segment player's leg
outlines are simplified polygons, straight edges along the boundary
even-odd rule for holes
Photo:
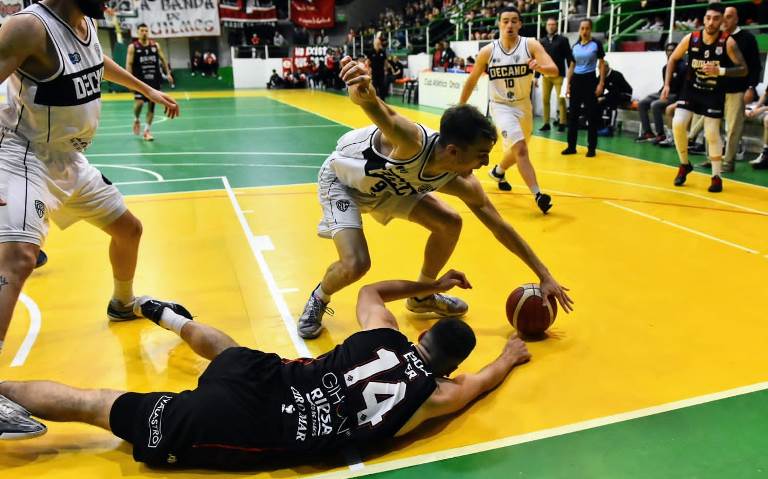
[[[82,422],[110,430],[109,418],[112,406],[117,398],[125,392],[106,389],[81,389],[50,381],[5,381],[0,383],[0,395],[21,406],[30,414],[42,419],[60,422]],[[17,410],[12,417],[16,419],[30,418],[24,411]],[[28,434],[30,438],[45,432],[44,425],[41,430],[37,430],[35,434]],[[1,429],[6,422],[7,417],[0,424]],[[6,415],[11,413],[10,409],[5,409]],[[4,404],[13,408],[13,404]]]
[[[133,107],[134,118],[132,130],[134,135],[139,135],[141,130],[140,117],[144,102],[143,97],[139,93],[135,94],[134,109]]]
[[[586,156],[589,157],[594,157],[596,153],[597,139],[597,133],[598,125],[601,120],[600,115],[601,110],[598,105],[597,98],[595,95],[595,90],[597,86],[597,78],[591,78],[584,95],[584,101],[585,115],[587,119],[588,126],[587,131],[587,146],[588,150]]]
[[[721,118],[715,118],[704,116],[704,125],[705,139],[707,143],[709,152],[709,157],[712,167],[711,185],[708,189],[709,192],[721,192],[723,188],[721,174],[722,176],[723,158],[722,154],[723,148],[722,139],[720,135]]]
[[[557,99],[559,116],[558,132],[564,132],[567,124],[567,108],[566,101],[564,97],[561,93],[564,80],[564,77],[559,76],[551,78],[552,83],[553,82]]]
[[[583,93],[582,91],[584,87],[581,80],[581,75],[573,75],[570,87],[570,95],[568,111],[568,117],[567,140],[568,145],[566,149],[562,151],[562,154],[575,154],[578,134],[579,121],[582,111]]]
[[[154,139],[150,131],[151,127],[154,117],[155,108],[156,104],[150,101],[147,106],[148,106],[146,117],[146,123],[143,135],[144,141],[153,141]]]
[[[18,298],[26,280],[30,275],[35,267],[39,249],[38,245],[31,243],[12,241],[0,243],[0,351],[2,351],[3,342],[8,330]],[[3,213],[2,210],[10,207],[3,205],[0,209],[0,217]]]
[[[327,306],[333,294],[361,278],[368,272],[371,264],[367,242],[363,230],[359,228],[345,228],[334,232],[332,237],[337,250],[339,259],[328,267],[321,281],[311,294],[299,319],[297,329],[300,336],[306,339],[312,339],[318,337],[322,331],[322,319],[326,312],[333,313]]]
[[[749,162],[753,169],[764,169],[768,168],[768,115],[763,115],[762,119],[763,129],[763,143],[762,152],[753,160]]]
[[[551,100],[551,95],[553,86],[553,82],[551,78],[546,76],[541,76],[542,82],[543,118],[544,124],[538,131],[548,131],[551,129],[550,122]]]
[[[493,103],[490,109],[495,124],[500,131],[500,135],[503,139],[502,150],[502,162],[490,168],[489,173],[490,178],[498,183],[498,188],[503,191],[511,191],[511,186],[506,180],[505,175],[505,171],[515,163],[515,155],[510,151],[514,143],[522,137],[522,133],[519,120],[515,115],[513,109],[505,105],[501,105]]]
[[[412,222],[419,224],[430,231],[424,252],[424,261],[418,281],[423,282],[434,281],[447,263],[453,252],[458,241],[462,227],[462,218],[455,210],[432,194],[427,194],[413,207],[408,218]],[[435,313],[447,316],[456,316],[465,314],[468,308],[465,302],[457,298],[441,294],[434,294],[420,298],[409,298],[406,305],[409,310],[420,313]]]
[[[688,158],[688,128],[691,123],[693,112],[685,107],[680,102],[675,110],[672,122],[672,127],[676,150],[677,150],[680,163],[677,175],[674,181],[675,186],[680,186],[684,184],[688,175],[693,169]]]
[[[113,295],[110,302],[108,314],[111,320],[116,321],[132,319],[137,319],[133,312],[133,303],[135,298],[133,290],[133,283],[137,264],[139,245],[143,230],[141,222],[130,211],[125,210],[118,218],[101,229],[111,237],[109,248],[109,257],[112,268],[114,284]]]
[[[745,114],[744,95],[741,93],[726,93],[725,110],[726,149],[723,161],[722,168],[724,172],[733,172],[735,168],[735,159],[741,143]]]

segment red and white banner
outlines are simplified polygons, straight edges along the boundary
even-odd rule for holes
[[[131,19],[131,36],[137,36],[137,26],[142,23],[147,23],[151,36],[155,38],[189,37],[204,36],[220,36],[220,29],[218,0],[141,0],[138,18]]]
[[[226,21],[255,23],[268,22],[277,22],[277,10],[275,6],[261,7],[250,6],[243,8],[244,0],[238,0],[234,5],[230,3],[219,3],[219,15],[222,22]]]
[[[291,19],[293,23],[311,29],[320,29],[333,28],[335,24],[335,0],[291,0]]]

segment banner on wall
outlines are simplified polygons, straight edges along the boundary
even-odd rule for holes
[[[219,8],[220,19],[224,22],[256,23],[277,22],[277,10],[275,6],[259,7],[250,5],[243,7],[244,0],[230,0],[225,3],[220,3]]]
[[[291,0],[291,6],[290,10],[291,20],[294,24],[302,26],[309,29],[320,29],[333,28],[335,24],[335,0]]]
[[[0,0],[0,24],[4,23],[6,18],[20,11],[24,8],[23,5],[23,0]]]
[[[158,38],[190,37],[203,36],[220,36],[220,30],[218,0],[141,0],[138,17],[131,24],[131,33],[134,38],[137,34],[137,26],[144,22],[149,28],[151,37]]]

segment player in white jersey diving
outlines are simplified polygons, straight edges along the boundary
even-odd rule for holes
[[[383,225],[395,218],[401,218],[423,226],[431,232],[426,244],[419,281],[434,281],[449,259],[458,241],[462,223],[461,215],[431,192],[438,191],[459,197],[506,248],[524,261],[539,277],[543,295],[555,296],[566,312],[571,310],[571,300],[566,292],[519,234],[503,219],[489,199],[473,171],[488,164],[489,154],[498,137],[494,124],[473,106],[461,105],[447,109],[440,120],[440,132],[433,131],[400,115],[377,97],[366,67],[346,56],[342,61],[341,77],[349,87],[350,100],[362,108],[375,125],[348,132],[340,138],[335,149],[323,164],[318,175],[318,195],[323,213],[318,229],[319,236],[333,239],[340,258],[329,266],[321,282],[311,294],[298,323],[298,334],[305,339],[315,338],[321,334],[323,317],[332,294],[364,276],[370,267],[370,256],[362,225],[362,213],[368,213]],[[463,315],[469,309],[466,303],[455,297],[437,293],[408,299],[406,305],[411,312],[455,316]]]
[[[483,47],[477,55],[475,66],[463,88],[459,103],[464,104],[468,101],[481,75],[485,73],[489,75],[489,99],[490,111],[494,121],[501,131],[503,142],[503,157],[501,162],[490,170],[490,175],[498,184],[500,190],[507,191],[511,190],[511,185],[506,181],[505,174],[506,170],[516,163],[520,174],[533,195],[538,207],[546,214],[552,206],[551,197],[541,191],[528,151],[527,142],[532,134],[533,124],[532,87],[534,71],[547,76],[555,76],[559,74],[558,67],[536,39],[519,36],[519,30],[523,26],[519,11],[514,7],[504,7],[499,12],[498,23],[500,38]]]
[[[142,228],[140,221],[128,210],[119,191],[88,162],[83,152],[91,142],[98,126],[101,106],[100,85],[103,78],[140,92],[148,98],[164,105],[167,117],[172,118],[178,115],[178,106],[173,99],[139,81],[103,54],[98,38],[94,18],[103,18],[104,0],[43,0],[8,18],[0,30],[0,82],[8,80],[8,101],[0,109],[0,350],[7,332],[20,291],[33,269],[41,246],[47,234],[49,216],[61,229],[84,219],[111,236],[109,255],[113,271],[114,291],[107,309],[108,319],[115,321],[135,319],[133,283]]]

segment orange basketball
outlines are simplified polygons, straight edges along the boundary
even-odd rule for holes
[[[554,297],[550,296],[544,305],[542,294],[538,284],[529,283],[516,288],[509,296],[506,303],[506,314],[511,325],[517,330],[521,337],[535,339],[544,337],[547,329],[554,323],[557,313],[557,304]]]

